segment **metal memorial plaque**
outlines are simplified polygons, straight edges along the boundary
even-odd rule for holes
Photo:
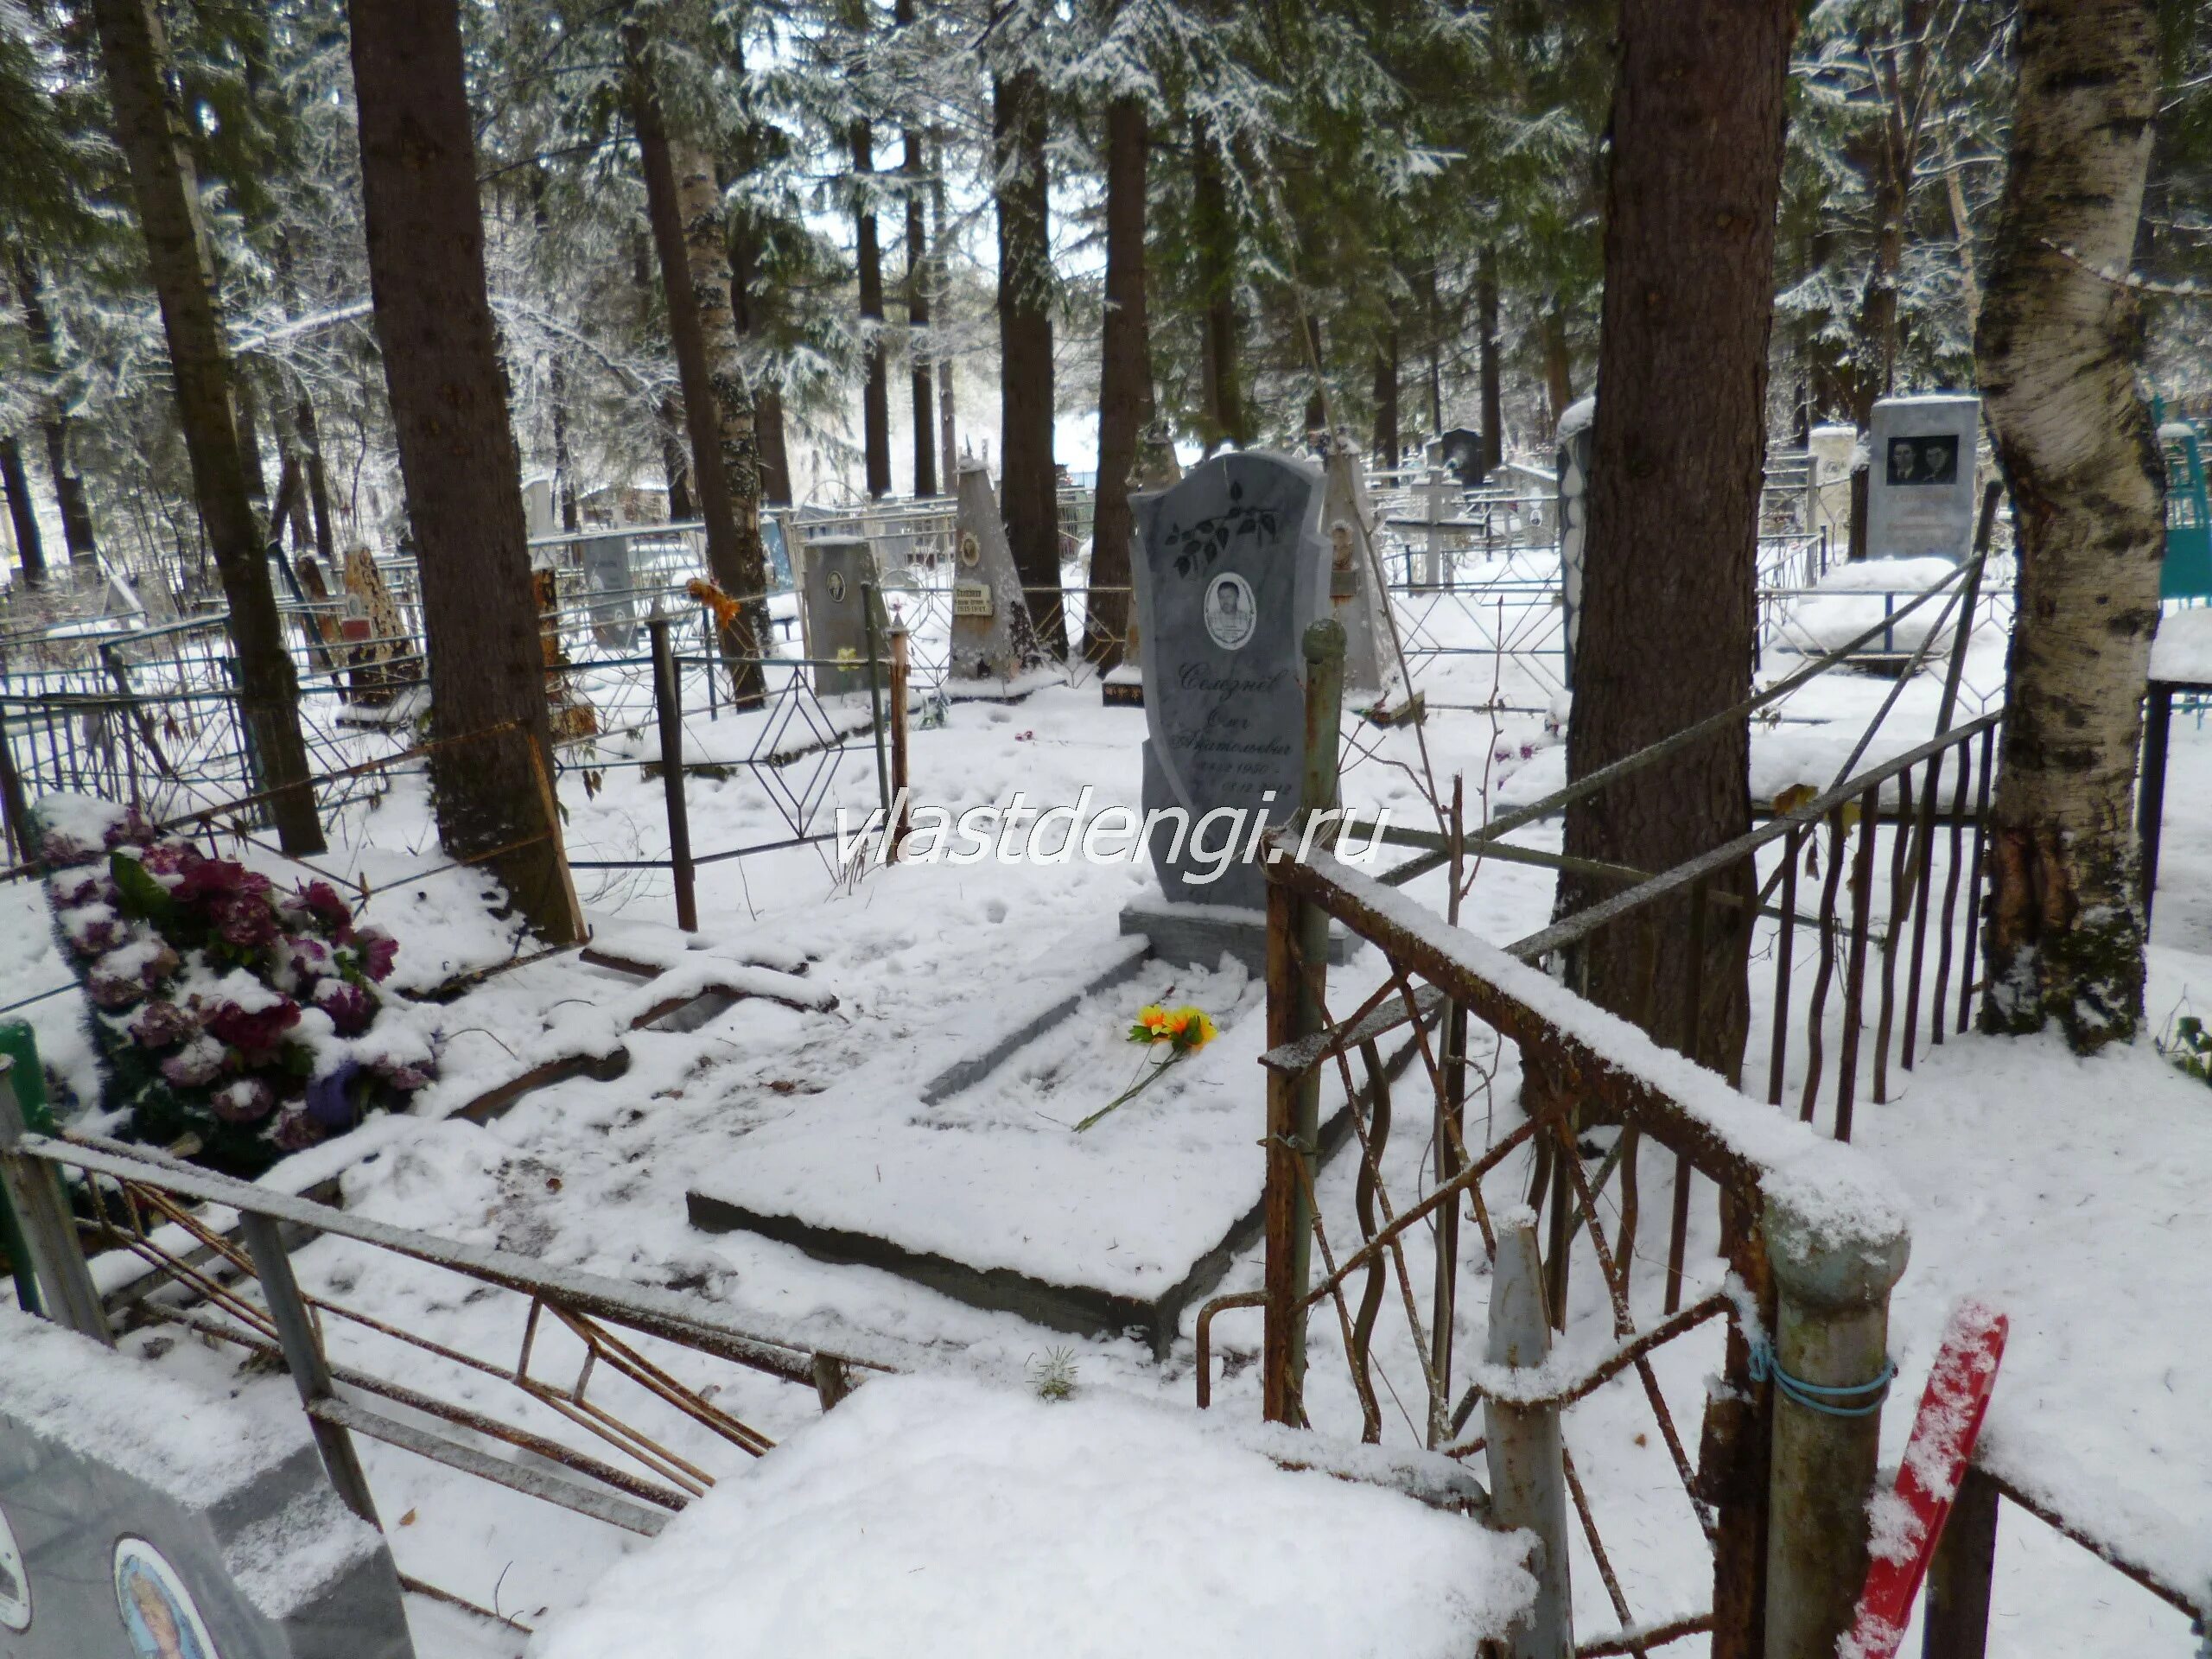
[[[1138,497],[1139,556],[1135,566],[1137,607],[1146,658],[1147,725],[1142,803],[1147,813],[1179,807],[1188,817],[1191,832],[1179,857],[1165,828],[1152,835],[1149,849],[1164,894],[1169,900],[1248,908],[1264,907],[1264,879],[1257,862],[1206,856],[1226,835],[1252,836],[1255,813],[1281,823],[1295,810],[1303,757],[1303,632],[1327,606],[1327,551],[1321,534],[1322,477],[1318,468],[1284,456],[1255,451],[1216,456],[1165,493]],[[1242,809],[1205,827],[1206,815],[1221,808]]]
[[[982,582],[957,581],[952,588],[952,612],[955,617],[970,617],[988,620],[994,615],[991,584]]]

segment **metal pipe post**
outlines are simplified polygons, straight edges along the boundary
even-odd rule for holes
[[[1559,1407],[1518,1408],[1484,1399],[1484,1433],[1494,1528],[1503,1530],[1525,1529],[1539,1541],[1530,1565],[1538,1582],[1535,1601],[1528,1617],[1508,1633],[1511,1659],[1565,1659],[1574,1652],[1567,1511]],[[1532,1371],[1542,1365],[1550,1349],[1551,1325],[1545,1305],[1542,1262],[1534,1213],[1524,1207],[1497,1217],[1497,1245],[1489,1308],[1485,1360],[1491,1366]]]
[[[907,707],[910,664],[908,628],[900,621],[890,629],[890,793],[896,808],[894,820],[886,823],[885,833],[888,839],[886,861],[897,862],[909,812],[904,802],[909,785],[909,763]]]
[[[2000,1495],[1994,1482],[1969,1465],[1962,1476],[1956,1497],[1930,1564],[1926,1584],[1923,1659],[1982,1659],[1986,1650]]]
[[[1764,1224],[1778,1302],[1771,1359],[1774,1382],[1765,1608],[1765,1659],[1834,1659],[1839,1638],[1853,1624],[1868,1562],[1868,1501],[1877,1471],[1882,1404],[1892,1371],[1887,1358],[1888,1300],[1910,1257],[1910,1241],[1902,1224],[1801,1214],[1788,1200],[1769,1198]]]
[[[253,1262],[283,1351],[324,1464],[338,1495],[358,1516],[381,1529],[371,1492],[346,1427],[315,1413],[315,1406],[335,1396],[332,1376],[275,1220],[266,1216],[244,1211],[240,1216],[241,1232]]]
[[[655,702],[677,922],[680,929],[691,933],[698,929],[695,873],[683,782],[680,683],[670,639],[670,620],[658,617],[648,621]]]
[[[111,1348],[114,1341],[96,1287],[92,1279],[66,1192],[56,1168],[20,1149],[28,1128],[12,1079],[13,1058],[0,1054],[0,1200],[10,1212],[37,1288],[41,1311],[51,1319]],[[19,1300],[22,1269],[18,1266]]]
[[[877,619],[879,595],[875,584],[862,582],[861,588],[866,633],[867,670],[880,805],[888,834],[892,798],[888,772],[880,661],[880,644]]]

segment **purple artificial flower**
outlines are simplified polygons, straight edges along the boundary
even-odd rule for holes
[[[334,972],[333,951],[323,941],[310,935],[288,935],[280,942],[279,959],[307,982]]]
[[[232,900],[265,896],[272,887],[267,877],[249,870],[235,861],[203,858],[187,865],[175,893],[180,902],[213,905],[215,900]]]
[[[435,1064],[428,1060],[415,1065],[383,1058],[372,1061],[372,1068],[378,1077],[393,1090],[403,1093],[411,1092],[428,1084],[435,1076]]]
[[[127,932],[122,918],[106,903],[92,903],[61,912],[60,920],[72,948],[82,957],[92,960],[124,944]]]
[[[286,910],[302,915],[321,932],[343,943],[351,938],[353,916],[351,907],[329,883],[318,880],[303,884],[295,895],[284,900]]]
[[[215,1115],[224,1122],[242,1125],[258,1122],[269,1116],[277,1103],[275,1091],[267,1082],[260,1078],[242,1077],[232,1080],[212,1091],[211,1103]]]
[[[207,1020],[209,1029],[222,1041],[250,1055],[261,1055],[276,1048],[284,1033],[300,1021],[300,1007],[290,997],[279,995],[271,1005],[251,1012],[234,1001],[226,1001],[219,1005]]]
[[[213,1038],[202,1034],[175,1053],[163,1059],[160,1066],[163,1077],[175,1087],[185,1088],[204,1087],[222,1075],[226,1053],[222,1044]]]
[[[211,903],[209,909],[221,942],[242,950],[256,950],[276,940],[280,928],[276,915],[263,897],[242,895]]]
[[[320,1128],[327,1131],[348,1129],[358,1122],[360,1114],[351,1088],[364,1070],[358,1062],[348,1059],[331,1071],[311,1079],[306,1090],[305,1113]]]
[[[286,1151],[297,1151],[315,1144],[323,1138],[322,1131],[303,1109],[289,1109],[278,1116],[270,1132],[270,1137],[278,1147]]]
[[[158,878],[181,876],[194,864],[207,861],[191,843],[169,838],[144,847],[140,855],[140,862],[148,872]]]
[[[129,1029],[133,1039],[143,1047],[155,1049],[171,1047],[199,1034],[201,1028],[198,1018],[175,1002],[164,999],[149,1002],[130,1023]]]
[[[100,872],[94,868],[79,868],[60,872],[49,877],[48,884],[49,900],[57,912],[108,901],[109,895],[105,889],[110,885]]]
[[[355,1037],[366,1030],[375,1019],[378,1003],[373,993],[364,987],[337,978],[324,979],[315,988],[313,996],[314,1004],[329,1016],[339,1036]]]
[[[105,850],[112,851],[126,843],[141,843],[152,840],[156,833],[152,825],[144,819],[134,805],[127,810],[106,828],[103,838]]]
[[[120,973],[96,967],[87,978],[86,993],[97,1007],[112,1011],[127,1008],[144,999],[145,988],[136,974]]]
[[[353,942],[361,958],[364,970],[371,980],[381,983],[393,970],[398,945],[397,939],[379,925],[359,929]]]

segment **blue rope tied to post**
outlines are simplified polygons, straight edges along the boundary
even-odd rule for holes
[[[1869,1382],[1853,1385],[1823,1385],[1809,1382],[1791,1374],[1781,1365],[1770,1342],[1760,1337],[1750,1344],[1750,1377],[1755,1383],[1771,1380],[1783,1396],[1808,1410],[1841,1418],[1862,1418],[1878,1413],[1897,1372],[1894,1361],[1885,1358],[1881,1372]]]

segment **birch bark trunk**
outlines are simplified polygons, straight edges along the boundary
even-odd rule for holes
[[[2007,181],[1986,276],[1975,352],[1999,466],[2012,494],[2018,558],[2018,606],[2008,670],[2007,718],[1993,813],[1984,1029],[2031,1033],[2054,1017],[2079,1052],[2133,1037],[2143,1017],[2145,936],[2132,808],[2150,646],[2158,618],[2164,473],[2150,414],[2137,390],[2138,305],[2123,282],[2140,218],[2159,79],[2157,23],[2152,0],[2026,0],[2020,10],[2018,76]]]

